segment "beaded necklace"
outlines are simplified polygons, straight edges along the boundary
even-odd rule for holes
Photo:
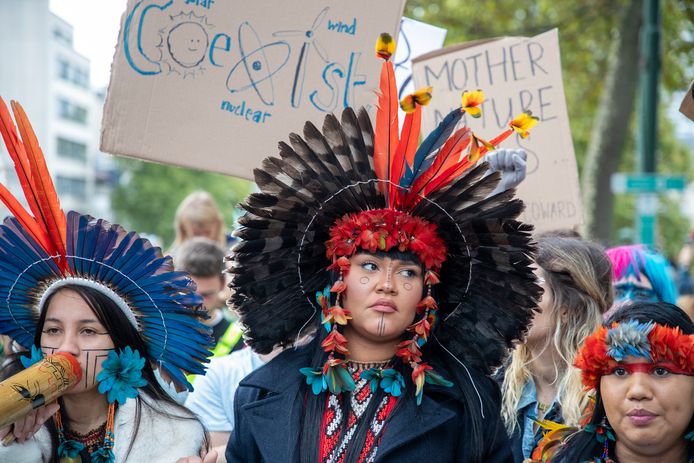
[[[62,421],[62,417],[59,410],[54,416],[58,434],[58,439],[59,443],[58,452],[59,463],[83,463],[80,454],[86,447],[90,457],[90,461],[98,463],[112,463],[116,460],[113,453],[114,439],[114,427],[115,403],[110,403],[106,422],[97,428],[84,434],[80,434],[65,428]]]

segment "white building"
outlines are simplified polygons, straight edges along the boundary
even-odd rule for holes
[[[111,216],[109,194],[114,162],[99,151],[99,137],[104,95],[90,88],[89,61],[73,49],[73,27],[49,11],[49,0],[0,0],[0,55],[3,63],[0,67],[0,94],[8,105],[11,98],[21,103],[33,125],[43,150],[64,210],[74,210],[106,218]],[[0,179],[16,196],[22,196],[11,162],[3,145],[0,149]]]

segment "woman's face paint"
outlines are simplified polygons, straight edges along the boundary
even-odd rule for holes
[[[391,340],[399,340],[413,321],[416,315],[417,305],[422,298],[424,285],[422,269],[417,263],[368,254],[358,254],[350,258],[351,266],[345,278],[347,288],[343,296],[343,307],[350,311],[353,318],[346,328],[346,335],[351,336],[358,336],[370,341],[381,342]]]
[[[115,347],[109,334],[88,305],[77,292],[67,289],[62,289],[55,293],[46,309],[47,313],[40,340],[41,347],[45,356],[58,352],[68,352],[76,357],[82,369],[82,381],[71,389],[68,394],[88,391],[93,389],[97,386],[96,377],[102,370],[102,362]]]
[[[600,394],[608,420],[615,432],[617,438],[618,454],[622,450],[625,454],[652,456],[664,454],[674,446],[686,444],[684,436],[694,413],[694,378],[691,371],[682,371],[670,362],[660,362],[646,363],[643,358],[627,357],[624,362],[617,363],[600,381]]]

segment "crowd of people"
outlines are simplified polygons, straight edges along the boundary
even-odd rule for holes
[[[4,335],[6,355],[0,373],[8,386],[21,371],[60,352],[74,356],[82,371],[79,382],[52,404],[36,401],[32,411],[0,428],[0,462],[254,462],[341,463],[382,462],[694,462],[694,326],[689,299],[677,299],[688,287],[691,249],[684,248],[676,270],[654,249],[638,245],[606,249],[571,230],[536,232],[518,219],[524,204],[514,197],[516,186],[525,179],[525,151],[496,148],[512,132],[526,137],[536,120],[524,113],[489,147],[466,128],[455,129],[463,114],[479,114],[482,92],[465,92],[462,101],[418,147],[420,110],[432,97],[425,88],[400,102],[407,114],[402,134],[387,110],[393,107],[392,40],[383,35],[376,47],[384,61],[378,110],[374,122],[365,110],[346,108],[339,119],[329,114],[321,130],[309,123],[257,171],[258,190],[246,199],[235,237],[228,237],[218,206],[206,192],[195,192],[183,201],[176,214],[176,241],[166,256],[146,239],[104,220],[61,210],[28,119],[14,106],[18,130],[0,99],[0,131],[17,168],[29,212],[6,190],[0,195],[13,214],[0,226],[0,334]],[[25,384],[19,401],[41,395],[32,384]]]

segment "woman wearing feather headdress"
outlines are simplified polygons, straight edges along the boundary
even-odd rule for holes
[[[597,390],[595,407],[588,424],[577,431],[559,430],[554,441],[548,439],[546,451],[537,461],[558,463],[591,462],[627,462],[694,463],[694,324],[680,308],[665,302],[645,302],[641,301],[619,308],[604,325],[587,338],[574,363],[582,372],[584,388]],[[557,440],[563,434],[569,436],[562,442]]]
[[[209,355],[210,333],[202,322],[201,298],[195,294],[195,285],[185,273],[173,271],[172,261],[146,240],[116,225],[75,212],[64,215],[35,135],[21,106],[12,101],[20,137],[4,102],[0,97],[0,132],[12,158],[31,213],[25,210],[4,186],[0,184],[0,198],[13,214],[0,227],[0,333],[8,336],[25,349],[7,369],[27,368],[45,356],[57,353],[74,357],[81,370],[81,380],[56,401],[39,407],[13,424],[0,429],[0,461],[33,463],[46,462],[109,463],[131,461],[172,461],[181,456],[199,452],[206,444],[205,430],[191,412],[174,402],[157,381],[154,366],[179,386],[191,388],[184,374],[204,374],[203,363]]]
[[[501,363],[513,342],[522,336],[541,291],[532,271],[531,227],[515,220],[524,207],[511,190],[490,196],[499,181],[498,173],[485,176],[488,167],[477,160],[514,131],[524,136],[536,120],[526,113],[513,120],[506,131],[489,143],[480,139],[467,127],[456,127],[464,115],[479,116],[483,92],[465,92],[462,107],[451,112],[418,147],[421,107],[431,99],[431,89],[425,89],[403,99],[401,105],[407,113],[400,136],[398,132],[397,101],[393,66],[389,59],[395,46],[391,37],[384,33],[377,44],[377,54],[383,58],[375,131],[365,110],[344,109],[341,120],[328,114],[321,131],[307,122],[302,136],[289,134],[290,144],[280,143],[280,158],[267,158],[255,173],[260,192],[249,195],[233,252],[233,302],[246,328],[245,338],[254,350],[264,354],[279,346],[292,346],[301,335],[316,332],[309,345],[288,350],[241,382],[235,401],[235,427],[226,450],[227,462],[351,462],[427,461],[506,462],[511,458],[507,438],[499,417],[499,391],[486,375]]]

